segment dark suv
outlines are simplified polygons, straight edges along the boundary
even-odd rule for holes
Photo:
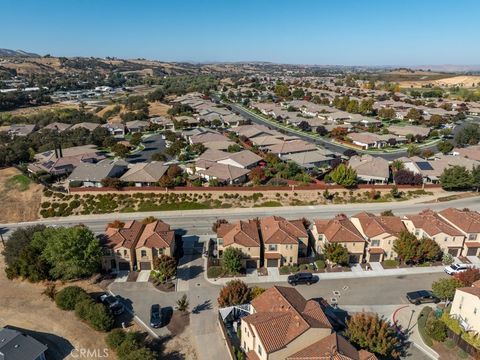
[[[311,273],[298,273],[296,274],[290,275],[288,278],[288,283],[294,286],[298,285],[299,284],[306,284],[310,285],[318,281],[318,277],[313,276]]]
[[[439,300],[431,291],[424,290],[420,290],[420,291],[409,292],[406,294],[407,300],[411,303],[416,305],[420,305],[422,303],[434,303],[436,304],[440,302],[440,298]]]
[[[151,306],[150,317],[150,326],[153,328],[160,328],[162,325],[162,316],[161,309],[160,305],[156,304],[155,304]]]

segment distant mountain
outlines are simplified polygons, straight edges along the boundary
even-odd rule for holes
[[[0,48],[0,56],[7,57],[42,57],[39,54],[26,52],[22,50],[16,50],[6,49]]]

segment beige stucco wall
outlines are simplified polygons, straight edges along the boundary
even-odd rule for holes
[[[450,315],[453,317],[459,317],[469,325],[469,329],[476,332],[480,333],[480,299],[476,296],[457,289],[455,295],[452,305]]]
[[[220,245],[218,241],[217,242],[217,248],[218,252],[217,254],[217,258],[220,258],[220,252],[222,252],[222,254],[224,250],[229,247],[236,248],[241,250],[244,256],[243,266],[246,266],[246,262],[248,259],[252,259],[257,260],[257,268],[260,264],[261,249],[260,246],[252,247],[246,247],[236,243],[231,244],[227,246]],[[222,240],[220,237],[218,240]]]
[[[153,269],[153,261],[154,257],[157,257],[161,255],[173,256],[174,248],[174,243],[172,244],[173,248],[169,247],[162,249],[151,248],[145,247],[140,247],[136,249],[136,253],[137,269],[138,271],[140,268],[140,262],[150,262],[151,264],[151,269]],[[142,250],[146,252],[146,256],[143,257],[141,256]]]
[[[119,262],[128,262],[130,265],[130,270],[133,270],[135,263],[136,259],[135,252],[127,248],[123,247],[119,247],[111,250],[111,255],[102,255],[102,265],[105,270],[112,270],[111,265],[111,259],[115,259],[117,267]],[[126,255],[124,254],[126,250]]]
[[[297,264],[298,262],[298,244],[265,244],[265,248],[264,250],[265,254],[272,253],[280,253],[284,259],[285,259],[283,264],[281,265],[287,265]],[[275,250],[269,250],[269,245],[276,245],[277,249]]]

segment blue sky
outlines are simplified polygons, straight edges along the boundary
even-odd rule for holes
[[[211,0],[183,1],[141,0],[0,0],[0,47],[61,56],[114,56],[126,58],[140,57],[169,61],[265,61],[302,64],[390,65],[458,64],[480,65],[480,1],[474,0],[337,0]]]

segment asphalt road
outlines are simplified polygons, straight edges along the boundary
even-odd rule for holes
[[[131,155],[126,158],[127,162],[132,163],[145,162],[151,160],[152,155],[159,152],[164,153],[166,146],[165,140],[163,139],[161,134],[156,134],[158,135],[153,135],[144,140],[142,143],[145,147],[143,150]]]
[[[379,213],[385,210],[392,210],[397,215],[412,214],[427,208],[437,211],[450,207],[467,208],[480,211],[480,197],[471,197],[452,201],[426,204],[422,203],[413,203],[408,201],[399,203],[374,203],[352,204],[307,206],[264,208],[209,209],[205,210],[173,211],[154,212],[102,214],[82,216],[74,216],[63,218],[52,218],[29,222],[20,223],[0,224],[0,233],[7,237],[9,232],[17,228],[35,224],[43,224],[51,226],[72,226],[80,223],[86,225],[93,231],[97,233],[103,232],[107,223],[117,219],[122,221],[136,219],[140,219],[150,216],[160,218],[171,225],[175,229],[184,231],[190,234],[201,235],[212,234],[211,225],[218,219],[226,219],[231,221],[250,218],[277,215],[292,219],[305,217],[310,220],[317,218],[331,218],[340,213],[350,216],[363,211],[368,211],[374,213]]]
[[[241,107],[232,103],[227,104],[242,116],[250,120],[255,123],[277,128],[278,130],[285,131],[291,135],[296,136],[306,141],[311,142],[328,150],[342,154],[346,150],[352,149],[351,148],[342,146],[338,144],[330,142],[331,141],[322,138],[318,139],[289,130],[282,127],[276,126],[270,122],[266,121],[263,117],[246,111]],[[384,158],[389,161],[391,161],[401,157],[407,156],[407,151],[405,150],[392,153],[379,153],[356,150],[359,153],[365,153]],[[436,145],[431,145],[429,146],[421,147],[422,150],[430,150],[437,153]],[[453,129],[453,136],[464,126],[464,122]],[[473,118],[469,121],[476,121]]]

